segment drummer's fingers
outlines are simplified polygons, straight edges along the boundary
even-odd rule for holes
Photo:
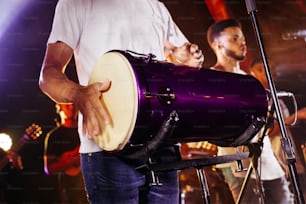
[[[87,113],[84,113],[83,116],[83,125],[82,127],[83,135],[88,137],[88,139],[93,139],[94,134],[95,135],[98,135],[99,129],[98,125],[95,125],[93,124],[97,122],[92,122],[94,121],[90,118],[96,118],[89,115],[91,114]]]
[[[204,57],[202,51],[198,45],[196,44],[191,44],[190,47],[189,51],[192,55],[193,57],[199,60],[203,58]]]
[[[203,55],[202,51],[199,46],[195,44],[191,44],[190,48],[190,52],[195,58],[199,58]]]
[[[193,60],[191,60],[190,64],[192,67],[196,67],[201,68],[203,64],[204,60],[204,55],[199,56],[201,57],[193,57]]]
[[[190,44],[190,52],[193,53],[198,53],[196,52],[200,51],[199,46],[196,44]]]
[[[87,111],[86,124],[89,138],[91,138],[102,133],[101,126],[102,124],[99,123],[109,124],[110,119],[105,107],[103,105],[101,100],[102,94],[102,90],[105,90],[109,88],[109,85],[105,85],[97,84],[97,88],[99,92],[97,96],[96,97],[92,97],[90,103],[87,105],[89,105],[86,110]]]
[[[204,57],[202,52],[203,51],[199,50],[198,51],[192,54],[194,58],[199,59],[203,57]]]
[[[106,124],[108,124],[110,120],[108,115],[100,100],[103,93],[109,89],[111,84],[109,80],[107,80],[103,82],[97,82],[92,84],[87,87],[85,93],[79,97],[84,99],[79,100],[84,102],[80,102],[80,110],[83,115],[83,134],[88,136],[89,139],[92,139],[94,135],[99,135],[101,132],[99,121],[103,121]]]
[[[101,125],[99,121],[101,121],[103,117],[99,113],[99,111],[95,111],[94,108],[92,112],[91,110],[91,113],[87,113],[87,116],[83,118],[83,134],[87,136],[89,140],[90,139],[93,139],[93,137],[98,135],[102,133]]]
[[[198,58],[198,62],[199,60],[202,64],[204,62],[205,58],[203,54]]]
[[[96,86],[97,89],[100,93],[99,97],[94,99],[94,100],[98,99],[98,101],[93,101],[95,102],[94,105],[94,110],[98,111],[96,113],[99,120],[101,118],[104,122],[105,124],[109,124],[110,120],[109,116],[105,108],[102,104],[100,100],[100,99],[102,96],[103,92],[107,91],[110,87],[111,86],[111,82],[108,80],[107,80],[101,83],[97,83]],[[100,134],[100,131],[99,132]]]
[[[87,126],[86,121],[86,120],[83,116],[82,127],[82,134],[83,136],[87,136],[88,134]]]
[[[105,79],[105,80],[101,82],[97,82],[95,85],[95,87],[98,91],[103,92],[107,91],[110,87],[111,83],[111,81],[107,79]]]

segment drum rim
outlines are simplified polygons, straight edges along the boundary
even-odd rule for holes
[[[112,114],[116,111],[111,108],[116,108],[108,104],[107,97],[116,97],[109,95],[114,91],[119,91],[114,89],[116,86],[115,82],[110,78],[111,82],[111,86],[109,90],[103,93],[103,97],[100,99],[103,106],[108,110],[111,121],[110,125],[105,125],[103,121],[100,121],[100,126],[103,132],[99,135],[94,136],[94,141],[98,146],[104,150],[109,151],[118,151],[122,150],[129,141],[131,136],[133,133],[137,118],[137,115],[139,103],[138,89],[139,90],[137,78],[129,60],[120,52],[116,51],[111,51],[102,55],[99,59],[95,65],[88,82],[89,85],[95,82],[102,81],[107,77],[112,77],[115,69],[121,69],[118,76],[122,77],[129,78],[128,87],[119,88],[124,91],[119,98],[114,100],[130,104],[127,117],[129,118],[125,128],[120,134],[118,134],[120,122],[112,117]],[[128,93],[132,93],[132,97],[123,97]],[[109,65],[111,62],[111,69]],[[110,140],[109,138],[113,138]]]

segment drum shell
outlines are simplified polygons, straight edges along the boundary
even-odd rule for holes
[[[155,61],[147,61],[142,58],[136,58],[125,52],[122,52],[131,64],[137,81],[138,97],[138,107],[136,123],[133,133],[130,139],[129,144],[137,145],[147,143],[157,132],[174,109],[178,114],[179,120],[176,128],[173,134],[165,139],[165,143],[180,143],[194,141],[208,141],[221,146],[232,146],[232,142],[244,132],[248,128],[255,118],[266,118],[268,104],[265,90],[258,80],[251,76],[218,71],[204,68],[200,69],[184,66],[178,66],[170,63]],[[169,97],[161,97],[165,90],[169,90]],[[250,135],[250,139],[254,136],[255,135]]]

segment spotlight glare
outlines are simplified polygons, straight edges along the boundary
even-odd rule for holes
[[[4,151],[8,151],[11,147],[12,145],[12,141],[11,136],[5,133],[0,133],[0,149],[1,147]]]
[[[0,23],[0,40],[3,34],[7,29],[10,25],[20,13],[30,0],[10,0],[6,1],[1,1]]]

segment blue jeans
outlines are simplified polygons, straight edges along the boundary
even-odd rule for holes
[[[119,204],[137,204],[141,203],[152,204],[156,203],[157,204],[169,203],[174,204],[178,203],[179,197],[178,176],[177,171],[161,172],[156,173],[162,186],[151,186],[150,181],[151,177],[135,170],[141,161],[125,161],[113,154],[103,151],[99,152],[86,154],[81,154],[81,167],[84,178],[89,201],[93,204],[110,204],[114,203]],[[173,150],[157,158],[158,161],[163,162],[172,161],[177,159]]]

